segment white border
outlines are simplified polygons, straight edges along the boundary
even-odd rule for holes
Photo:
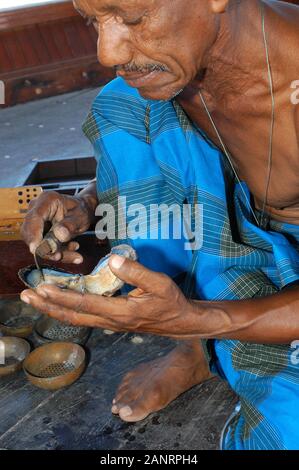
[[[19,10],[19,9],[28,8],[47,5],[47,4],[64,3],[65,3],[70,0],[1,0],[0,11],[1,12]],[[5,4],[5,6],[1,6],[1,5]]]

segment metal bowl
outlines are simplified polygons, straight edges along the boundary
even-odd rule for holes
[[[23,362],[30,352],[30,344],[25,340],[21,338],[17,337],[0,337],[0,376],[9,375],[21,370]]]
[[[65,324],[57,320],[50,318],[46,316],[42,316],[35,324],[34,329],[34,337],[37,343],[41,345],[55,341],[71,342],[83,345],[85,344],[89,337],[92,329],[85,327],[77,327]]]
[[[34,385],[41,388],[49,390],[56,390],[70,385],[78,379],[84,371],[86,359],[86,355],[84,349],[77,344],[64,342],[46,344],[34,350],[25,360],[23,366],[24,371],[29,381]]]
[[[27,337],[32,333],[35,320],[41,315],[32,307],[26,304],[18,299],[19,300],[6,300],[0,302],[0,331],[3,335],[8,336],[15,336],[23,338]]]

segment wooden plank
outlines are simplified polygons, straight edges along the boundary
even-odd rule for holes
[[[97,52],[97,39],[96,37],[95,39],[90,30],[95,28],[92,25],[88,27],[86,27],[85,23],[83,26],[81,21],[79,21],[73,24],[77,27],[76,28],[80,39],[84,45],[87,52],[87,53],[92,54],[92,53],[96,54]]]
[[[5,414],[0,423],[0,447],[8,449],[97,449],[101,450],[122,449],[214,449],[218,448],[220,432],[236,401],[234,394],[228,390],[227,386],[216,379],[195,387],[174,402],[166,409],[149,417],[141,423],[131,424],[122,422],[119,418],[112,416],[110,410],[115,391],[124,374],[141,363],[166,353],[173,347],[174,343],[168,339],[144,335],[142,344],[132,344],[132,335],[117,335],[107,336],[97,329],[93,335],[89,344],[91,359],[88,369],[80,380],[67,389],[53,393],[41,392],[29,385],[17,383],[17,389],[11,399],[12,384],[4,386],[0,396],[0,405]],[[17,416],[12,405],[19,402]],[[31,396],[31,408],[29,401]]]
[[[102,86],[115,76],[114,71],[103,68],[98,63],[96,52],[97,48],[97,35],[92,27],[87,27],[84,20],[75,11],[71,2],[65,2],[61,4],[52,4],[49,11],[45,6],[41,8],[28,8],[23,17],[23,9],[17,10],[12,13],[6,12],[8,20],[5,24],[11,30],[0,29],[0,64],[1,78],[5,85],[6,94],[5,107],[20,103],[73,91],[92,86]],[[20,17],[17,23],[8,21],[11,15]],[[53,7],[58,8],[55,16]],[[30,22],[26,19],[30,13]],[[0,26],[3,18],[0,14]]]
[[[74,57],[78,57],[83,56],[88,52],[85,47],[83,42],[81,40],[74,22],[66,22],[64,26],[64,30],[68,44],[71,50]]]
[[[14,10],[4,11],[0,12],[0,31],[19,28],[30,25],[42,23],[46,21],[57,21],[64,18],[75,17],[79,15],[73,6],[72,1],[67,0],[62,3],[55,3],[55,2],[45,5],[26,8],[21,8]]]
[[[48,49],[40,32],[39,25],[35,25],[29,29],[28,30],[28,42],[26,45],[27,48],[33,48],[37,56],[39,61],[39,65],[46,65],[50,63],[51,62],[51,58]]]
[[[65,93],[93,86],[99,87],[114,78],[115,74],[113,70],[102,67],[98,62],[96,56],[89,56],[76,59],[70,60],[54,64],[48,64],[46,68],[42,66],[20,71],[17,71],[2,75],[1,78],[4,82],[6,87],[6,104],[10,106],[19,103],[23,103],[32,100]]]
[[[47,50],[47,52],[49,59],[48,63],[58,63],[61,58],[60,53],[59,55],[59,50],[53,40],[53,37],[49,34],[49,30],[47,27],[48,23],[44,24],[40,24],[36,25],[36,28],[41,39],[41,46],[42,44],[44,50]]]
[[[66,60],[74,57],[72,51],[72,50],[67,41],[66,36],[64,29],[64,25],[69,21],[65,21],[62,23],[57,24],[51,23],[50,22],[49,27],[52,32],[53,41],[60,50],[60,52],[62,59]]]
[[[20,69],[25,67],[26,65],[26,61],[22,49],[18,43],[15,31],[10,31],[12,32],[7,33],[5,37],[5,45],[6,51],[9,57],[14,69]]]
[[[0,59],[1,57],[0,64],[0,73],[8,72],[12,70],[13,70],[13,58],[10,57],[6,49],[4,40],[5,36],[4,35],[0,36]]]
[[[92,38],[95,42],[96,44],[98,40],[98,34],[94,27],[90,26],[89,28],[90,34]]]
[[[58,46],[54,37],[53,36],[53,31],[51,28],[51,24],[53,23],[44,23],[46,24],[42,24],[38,25],[39,30],[45,44],[48,49],[49,54],[52,62],[58,62],[63,59],[63,57]]]
[[[34,47],[27,47],[30,43],[30,31],[32,30],[27,27],[24,28],[19,30],[17,34],[17,38],[18,40],[21,45],[24,56],[25,57],[26,65],[28,68],[40,65],[39,57],[38,56],[36,52]],[[1,35],[0,37],[0,42],[1,40]]]

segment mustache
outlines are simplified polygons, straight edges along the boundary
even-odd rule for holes
[[[135,63],[131,63],[131,64],[115,66],[114,68],[116,73],[117,72],[127,72],[148,73],[156,71],[163,72],[169,71],[168,70],[168,69],[165,65],[161,64],[149,64],[139,65]]]

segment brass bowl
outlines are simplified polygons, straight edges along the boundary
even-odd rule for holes
[[[5,336],[11,336],[25,338],[29,336],[32,333],[35,320],[41,315],[32,307],[26,304],[18,299],[19,300],[6,300],[0,302],[0,332]]]
[[[35,324],[33,332],[36,341],[40,346],[46,343],[55,342],[71,342],[83,345],[85,344],[89,337],[91,332],[91,328],[83,327],[78,327],[65,324],[57,320],[43,315],[39,319]]]
[[[23,369],[29,381],[34,385],[41,388],[49,390],[56,390],[70,385],[78,379],[84,371],[86,358],[85,352],[83,348],[77,344],[65,342],[58,342],[43,345],[34,350],[25,360],[23,364]]]
[[[21,338],[17,337],[0,337],[0,376],[4,376],[9,375],[21,370],[23,362],[30,352],[30,344],[25,340]]]

